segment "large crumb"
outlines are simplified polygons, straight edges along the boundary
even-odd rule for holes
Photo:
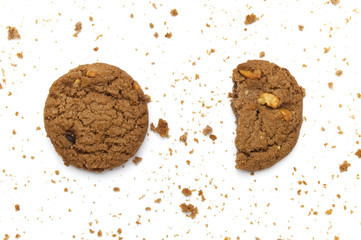
[[[339,167],[341,173],[347,171],[348,170],[348,166],[349,167],[352,165],[345,160]]]
[[[359,158],[361,158],[361,149],[358,149],[358,151],[354,154]]]
[[[340,0],[331,0],[331,3],[334,5],[336,5],[340,3]]]
[[[173,16],[177,16],[178,15],[178,11],[176,9],[172,9],[170,13],[172,17]]]
[[[190,217],[193,219],[194,219],[198,213],[198,208],[191,204],[182,203],[180,206],[182,210],[182,212],[188,213],[190,213],[185,216]]]
[[[8,26],[7,29],[8,27],[8,40],[19,39],[21,39],[21,37],[17,29],[18,28]]]
[[[182,193],[187,197],[192,195],[192,191],[188,188],[183,188]]]
[[[73,35],[74,37],[78,37],[78,35],[82,29],[82,23],[81,22],[77,22],[75,25],[75,30],[74,28],[75,33]]]
[[[140,157],[136,156],[132,161],[135,165],[138,165],[143,159]]]
[[[188,132],[185,132],[181,137],[180,135],[179,141],[182,142],[187,146],[187,142]]]
[[[150,130],[157,133],[162,137],[169,137],[168,132],[169,134],[169,130],[167,121],[164,120],[160,118],[158,121],[158,124],[156,128],[152,122],[150,128],[152,129]]]
[[[258,20],[260,19],[256,16],[256,15],[252,13],[252,14],[246,16],[246,18],[244,22],[246,25],[252,24],[253,23],[257,21]]]
[[[205,136],[211,134],[213,131],[212,126],[211,128],[208,124],[203,130],[203,133]]]

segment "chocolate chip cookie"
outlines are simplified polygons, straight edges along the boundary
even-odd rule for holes
[[[251,60],[237,66],[233,71],[233,83],[234,83],[231,106],[236,117],[236,122],[237,126],[235,144],[237,149],[236,168],[248,171],[256,171],[268,168],[272,166],[290,153],[296,144],[302,123],[303,99],[305,93],[303,88],[298,85],[295,79],[288,70],[268,61],[256,60]]]
[[[44,110],[44,118],[45,128],[50,139],[56,150],[62,157],[66,165],[70,164],[76,167],[96,171],[101,171],[122,165],[137,152],[145,137],[148,127],[148,113],[146,97],[138,83],[124,71],[114,66],[103,63],[95,63],[80,66],[71,70],[53,83],[49,91]]]

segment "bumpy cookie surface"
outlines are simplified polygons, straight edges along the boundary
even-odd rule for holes
[[[297,142],[302,122],[302,117],[304,89],[298,85],[295,79],[288,70],[267,61],[255,60],[251,60],[247,62],[239,65],[233,71],[233,97],[231,102],[231,106],[236,117],[236,122],[237,126],[235,144],[237,148],[236,168],[248,171],[256,171],[268,168],[272,166],[291,152]]]
[[[83,65],[71,70],[53,83],[49,91],[44,110],[44,118],[45,128],[50,139],[56,150],[62,157],[65,164],[70,164],[76,167],[96,171],[100,171],[113,168],[124,164],[135,154],[143,142],[148,126],[148,112],[146,99],[142,90],[136,81],[124,71],[114,66],[102,63]]]

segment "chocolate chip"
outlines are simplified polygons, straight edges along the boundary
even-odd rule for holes
[[[76,139],[74,138],[76,137],[70,134],[66,134],[65,136],[67,140],[73,144],[75,144]]]

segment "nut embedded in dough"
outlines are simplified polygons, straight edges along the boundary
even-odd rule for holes
[[[279,107],[280,103],[280,101],[277,96],[274,95],[269,93],[264,93],[262,94],[261,94],[257,101],[259,104],[264,105],[266,104],[271,107],[275,109],[275,108]]]

